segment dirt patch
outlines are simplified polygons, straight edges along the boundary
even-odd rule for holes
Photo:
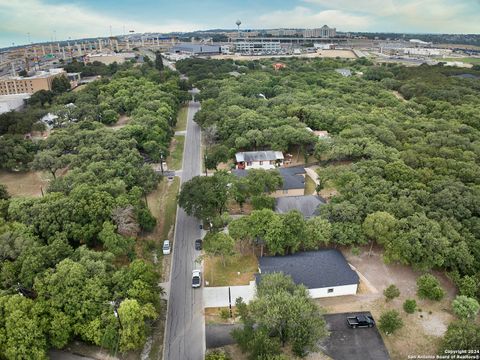
[[[208,308],[204,308],[205,319],[205,323],[208,324],[234,324],[240,322],[238,321],[240,320],[235,318],[235,313],[236,309],[233,305],[232,308],[232,318],[228,318],[226,319],[221,316],[221,312],[224,311],[229,311],[228,307],[221,308],[223,307]]]
[[[34,197],[38,197],[42,196],[42,188],[45,193],[51,179],[51,176],[44,172],[35,171],[23,172],[14,172],[0,171],[0,184],[6,185],[8,191],[11,196],[18,197],[23,196]]]
[[[126,126],[130,121],[130,117],[129,117],[126,115],[121,115],[116,123],[110,126],[109,127],[114,130],[117,130],[122,128]]]
[[[227,203],[227,208],[230,215],[248,215],[253,211],[253,207],[251,203],[247,202],[243,205],[242,209],[236,202],[232,201],[229,201],[228,205]]]
[[[402,93],[401,95],[398,91],[392,91],[392,94],[398,99],[402,101],[407,102],[407,100],[403,97]]]

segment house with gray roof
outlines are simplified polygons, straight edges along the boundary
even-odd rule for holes
[[[251,151],[247,152],[239,152],[235,154],[237,169],[263,169],[267,170],[282,166],[284,159],[283,153],[279,151]]]
[[[297,196],[279,197],[275,199],[275,211],[280,214],[290,212],[288,211],[297,210],[301,212],[305,218],[308,218],[319,215],[319,208],[326,203],[321,197],[314,195],[305,195],[303,196]]]
[[[291,276],[293,280],[296,284],[303,284],[309,291],[312,298],[316,298],[346,295],[355,295],[357,291],[359,283],[359,276],[350,266],[341,252],[335,249],[326,249],[317,251],[303,252],[285,256],[275,256],[261,257],[259,260],[259,272],[256,276],[256,281],[258,285],[261,281],[263,275],[273,273],[281,273]]]
[[[299,196],[304,195],[305,189],[305,169],[302,167],[290,167],[286,168],[278,168],[277,170],[280,174],[282,176],[283,182],[282,188],[271,194],[271,196],[276,197],[295,196]],[[248,170],[242,169],[233,169],[231,173],[238,177],[244,177],[248,175]]]

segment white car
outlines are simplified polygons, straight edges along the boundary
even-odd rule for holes
[[[201,271],[199,270],[193,270],[192,273],[192,287],[195,288],[201,287]]]
[[[170,242],[169,240],[164,240],[162,249],[163,251],[163,255],[167,255],[170,254],[171,251]]]

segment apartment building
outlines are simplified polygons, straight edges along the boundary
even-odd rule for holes
[[[24,77],[12,77],[4,79],[0,79],[0,95],[25,94],[32,94],[40,90],[52,90],[52,82],[54,78],[65,75],[66,77],[66,72],[62,69],[51,69],[48,71],[41,71],[32,76]]]

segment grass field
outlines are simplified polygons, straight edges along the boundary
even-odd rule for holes
[[[178,113],[176,126],[175,131],[185,131],[187,126],[187,122],[188,106],[182,106],[179,111]]]
[[[258,272],[258,263],[256,257],[253,255],[236,255],[227,260],[225,268],[223,265],[220,257],[213,257],[215,258],[206,257],[204,267],[205,281],[209,282],[208,286],[248,285],[250,281],[254,280],[254,274]]]
[[[51,177],[45,172],[32,171],[24,172],[16,172],[0,171],[0,184],[6,185],[8,193],[12,196],[29,196],[38,197],[42,195],[41,190],[45,191],[48,186]]]
[[[461,58],[439,58],[436,60],[443,61],[450,61],[454,62],[455,61],[467,63],[474,65],[480,65],[480,58],[476,57],[465,57]]]
[[[173,140],[172,141],[170,148],[170,156],[168,156],[167,161],[167,165],[169,170],[178,170],[182,168],[182,164],[183,152],[185,137],[183,136],[175,136]]]

